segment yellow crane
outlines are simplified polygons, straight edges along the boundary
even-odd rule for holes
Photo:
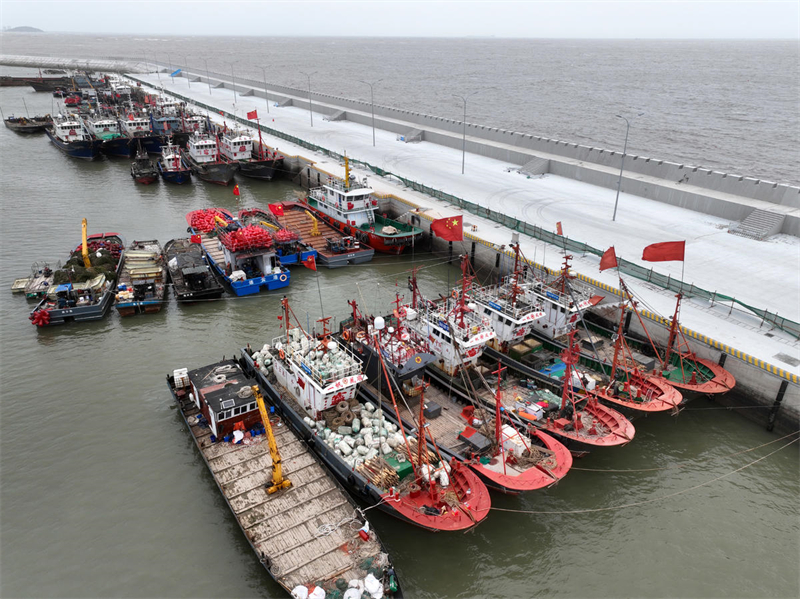
[[[87,233],[87,219],[83,217],[82,222],[82,255],[85,268],[91,268],[92,266],[89,256],[88,248]]]
[[[282,473],[282,461],[273,432],[266,407],[258,386],[252,386],[253,395],[255,396],[268,439],[272,464],[272,486],[267,487],[267,491],[270,495],[282,489],[288,488],[293,484],[288,479],[284,479]]]
[[[310,234],[312,236],[319,236],[320,234],[318,227],[318,222],[316,218],[307,210],[305,210],[306,215],[311,219],[312,227]]]

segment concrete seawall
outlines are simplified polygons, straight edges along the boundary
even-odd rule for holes
[[[741,221],[756,209],[778,214],[785,218],[779,232],[800,236],[800,187],[776,183],[648,157],[626,154],[622,181],[622,191],[657,201],[734,221]],[[466,151],[521,166],[537,162],[537,174],[550,173],[611,189],[616,189],[622,155],[620,151],[591,147],[543,137],[470,123],[466,123]],[[400,135],[417,134],[420,140],[461,150],[465,127],[462,121],[391,107],[374,105],[375,127]],[[372,122],[371,103],[311,91],[311,99],[315,112],[369,126]],[[269,102],[307,107],[309,95],[307,91],[269,83]],[[265,97],[263,82],[236,78],[236,92],[250,96]],[[212,73],[211,86],[233,88],[232,80],[224,75]],[[204,74],[191,77],[192,82],[206,83],[210,80]]]

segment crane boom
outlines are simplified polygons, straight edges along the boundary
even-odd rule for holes
[[[273,432],[263,397],[258,386],[252,386],[253,395],[255,396],[268,439],[272,464],[272,485],[266,488],[269,495],[283,489],[289,488],[292,484],[288,479],[284,479],[282,473],[282,461]]]
[[[85,268],[91,268],[92,266],[91,262],[89,258],[88,246],[87,235],[87,219],[83,217],[82,222],[82,255]]]

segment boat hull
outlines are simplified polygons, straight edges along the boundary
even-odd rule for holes
[[[219,284],[212,272],[208,270],[202,280],[204,288],[193,287],[186,283],[184,276],[180,271],[174,271],[170,266],[170,262],[185,250],[180,249],[190,242],[186,239],[178,239],[167,242],[164,247],[164,251],[167,264],[168,277],[177,300],[181,303],[188,303],[219,298],[224,294],[225,290],[223,286]],[[197,247],[198,252],[202,255],[202,249]]]
[[[48,310],[49,314],[49,323],[40,326],[50,326],[61,325],[73,322],[89,322],[101,320],[107,315],[114,301],[115,295],[113,291],[109,289],[104,292],[100,302],[90,306],[79,306],[71,308],[55,308]],[[46,297],[37,307],[34,312],[47,301]]]
[[[276,177],[283,165],[283,158],[277,159],[256,160],[248,161],[243,161],[239,162],[239,171],[242,176],[259,180],[269,181]]]
[[[238,169],[238,163],[229,163],[225,162],[201,164],[193,160],[187,154],[182,157],[183,164],[190,169],[194,175],[204,181],[215,184],[225,186],[229,185]]]
[[[58,139],[49,129],[45,129],[45,132],[53,144],[59,149],[71,157],[87,160],[95,160],[100,154],[100,150],[102,143],[100,140],[77,141],[71,142],[64,142]]]
[[[24,124],[15,123],[11,123],[7,120],[5,121],[5,126],[14,132],[23,134],[40,133],[45,131],[49,125],[49,123],[36,123],[28,122]]]
[[[161,161],[157,160],[157,169],[162,178],[167,182],[177,184],[182,184],[191,182],[191,170],[187,169],[183,169],[179,171],[168,171],[164,170]]]
[[[100,150],[104,155],[115,157],[129,157],[132,155],[132,151],[130,139],[126,137],[119,137],[117,138],[103,141]]]

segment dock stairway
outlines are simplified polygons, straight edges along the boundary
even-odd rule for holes
[[[521,174],[529,176],[543,175],[550,171],[550,160],[545,158],[535,157],[520,167],[517,171]]]
[[[742,221],[733,225],[729,228],[728,233],[742,237],[760,241],[765,239],[770,236],[779,233],[785,219],[785,214],[778,213],[760,209],[755,209]]]
[[[323,121],[329,121],[333,122],[335,121],[346,120],[346,110],[339,110],[331,114],[323,117]]]

